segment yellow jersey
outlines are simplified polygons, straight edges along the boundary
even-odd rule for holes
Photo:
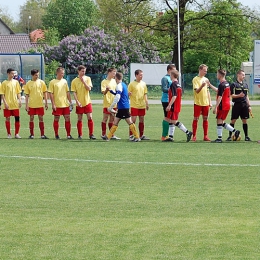
[[[78,101],[82,104],[80,105],[85,106],[91,103],[90,95],[89,93],[90,91],[85,88],[85,86],[78,77],[74,79],[73,78],[71,85],[71,91],[76,93],[77,95]],[[86,76],[83,77],[85,83],[89,86],[92,87],[92,82],[90,77]]]
[[[130,99],[130,106],[133,108],[142,109],[146,108],[145,97],[146,94],[147,96],[147,87],[145,82],[143,81],[138,82],[136,81],[132,81],[128,86],[128,92],[131,92]]]
[[[199,93],[196,93],[195,89],[199,89],[203,82],[204,82],[208,80],[206,77],[201,77],[198,76],[194,77],[192,81],[193,85],[194,99],[194,104],[201,106],[209,106],[208,90],[208,86],[203,87]]]
[[[116,79],[107,80],[109,79],[104,79],[101,83],[101,92],[105,91],[107,86],[110,87],[111,90],[115,91],[117,84],[115,80]],[[113,102],[115,96],[109,92],[107,92],[106,95],[103,95],[103,107],[106,108],[110,107],[110,106]]]
[[[67,107],[70,105],[68,100],[67,97],[67,92],[69,92],[69,88],[66,80],[65,79],[57,80],[59,79],[54,79],[50,81],[49,86],[48,92],[53,94],[54,102],[55,106],[59,108],[62,108]]]
[[[38,79],[35,81],[31,80],[27,82],[25,86],[24,87],[24,93],[27,95],[29,95],[29,103],[28,103],[30,108],[36,108],[43,107],[43,105],[44,93],[47,92],[47,87],[44,81],[40,79]]]
[[[19,105],[18,101],[17,96],[21,92],[21,88],[18,81],[13,79],[11,80],[7,80],[3,81],[0,90],[0,94],[4,95],[6,101],[8,106],[9,106],[9,110],[19,109]]]

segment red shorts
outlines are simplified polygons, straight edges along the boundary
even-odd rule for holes
[[[131,106],[131,116],[145,116],[146,112],[146,111],[145,107],[144,109],[132,108]]]
[[[82,107],[76,106],[76,114],[85,114],[92,113],[92,104],[90,103],[87,105]]]
[[[103,108],[103,113],[106,114],[111,114],[108,110],[108,108]],[[117,108],[115,108],[113,109],[117,111]]]
[[[200,115],[207,117],[209,113],[209,108],[211,107],[207,106],[201,106],[194,104],[194,117],[200,117]]]
[[[216,118],[219,119],[223,120],[223,122],[226,118],[229,112],[229,110],[218,110],[217,113]]]
[[[179,112],[169,111],[167,113],[167,118],[171,120],[178,120]]]
[[[20,110],[18,109],[11,110],[5,109],[4,110],[4,117],[16,116],[20,116]]]
[[[69,115],[70,113],[70,109],[69,107],[65,107],[63,108],[56,108],[56,111],[53,110],[52,115],[57,116],[65,115]]]
[[[44,114],[44,108],[43,107],[35,108],[31,108],[29,107],[28,115],[31,115],[29,116],[34,115],[38,115],[43,116]]]

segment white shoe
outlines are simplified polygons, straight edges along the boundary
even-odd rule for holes
[[[114,136],[111,137],[111,139],[116,140],[120,140],[122,139],[118,137],[114,135]]]
[[[135,142],[140,142],[142,140],[139,138],[134,138],[130,141]]]
[[[17,135],[16,133],[15,138],[17,139],[21,139],[21,138],[18,133]]]
[[[129,140],[132,141],[134,140],[132,139],[136,138],[132,135],[130,137],[129,135]]]
[[[8,134],[7,137],[9,139],[13,138],[12,137],[11,134]]]

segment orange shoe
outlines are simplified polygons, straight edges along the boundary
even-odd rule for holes
[[[192,139],[193,142],[196,142],[196,136],[193,136]]]
[[[202,140],[207,141],[211,141],[208,136],[204,136],[204,139]]]
[[[161,141],[165,141],[168,137],[166,136],[167,137],[162,136],[161,139]]]

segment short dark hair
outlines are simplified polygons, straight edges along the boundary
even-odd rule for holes
[[[179,76],[179,71],[177,70],[173,70],[172,72],[171,70],[171,75],[175,78],[177,79]]]
[[[11,73],[9,72],[15,71],[15,69],[9,68],[7,70],[7,74]]]
[[[169,64],[167,67],[167,71],[171,70],[176,69],[176,65],[174,64]]]
[[[138,69],[136,70],[135,71],[135,76],[141,74],[139,73],[144,72],[142,70]]]
[[[79,65],[77,69],[77,71],[81,71],[82,69],[86,69],[86,67],[82,65]]]
[[[111,67],[107,69],[107,73],[109,73],[117,69],[115,67]]]
[[[245,72],[244,71],[244,70],[241,69],[237,71],[237,75]]]
[[[66,70],[62,67],[58,67],[56,70],[56,74],[57,73],[61,71],[65,71]]]
[[[119,72],[117,72],[115,76],[117,78],[115,79],[122,80],[123,78],[123,74]]]
[[[31,74],[32,76],[38,73],[40,71],[36,69],[32,69],[31,72]]]
[[[225,77],[226,75],[226,70],[222,69],[220,69],[217,71],[221,76]]]

